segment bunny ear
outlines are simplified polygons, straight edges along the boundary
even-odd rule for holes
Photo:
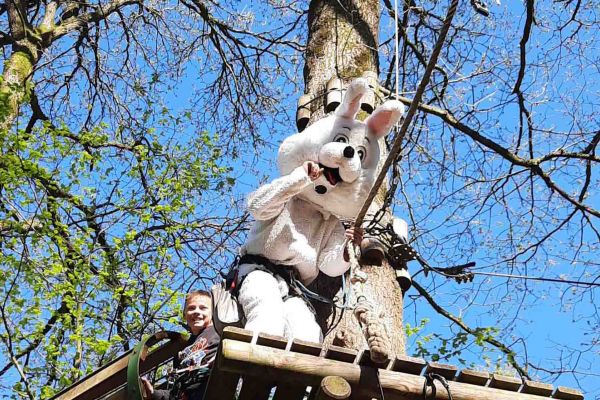
[[[369,133],[378,139],[388,134],[393,126],[398,122],[404,113],[404,105],[396,100],[390,100],[375,109],[372,115],[371,115],[365,120],[365,124],[367,125]]]
[[[366,80],[361,78],[359,78],[350,83],[347,89],[343,100],[336,110],[335,115],[347,118],[354,119],[360,108],[362,96],[368,91],[368,84]]]

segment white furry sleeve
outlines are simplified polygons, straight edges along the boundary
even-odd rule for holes
[[[256,220],[267,220],[275,217],[281,213],[286,202],[299,193],[311,184],[311,180],[302,166],[300,166],[287,175],[276,179],[269,183],[262,186],[248,196],[247,205],[249,211]]]
[[[326,246],[324,247],[319,255],[318,264],[319,269],[325,274],[332,277],[339,276],[346,272],[350,266],[349,262],[345,261],[343,256],[345,247],[347,242],[345,236],[343,227],[340,224],[339,228],[335,230],[327,242]]]

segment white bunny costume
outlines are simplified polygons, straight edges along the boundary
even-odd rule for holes
[[[285,139],[279,148],[278,163],[281,176],[252,193],[248,199],[248,208],[256,221],[240,253],[263,256],[279,266],[288,266],[296,271],[299,279],[305,284],[311,283],[320,271],[330,276],[340,276],[350,267],[344,256],[345,230],[339,219],[351,219],[356,216],[376,178],[380,153],[378,139],[386,135],[403,114],[404,106],[397,101],[389,101],[380,106],[363,122],[354,119],[360,108],[360,99],[369,88],[365,80],[357,79],[349,85],[343,101],[334,114],[319,120],[304,130]],[[268,272],[258,264],[240,264],[238,277],[243,278],[238,297],[246,317],[246,329],[315,342],[322,342],[322,333],[311,310],[301,297],[286,298],[289,289],[284,279]],[[303,165],[307,160],[319,165],[324,171],[318,179],[312,181]]]

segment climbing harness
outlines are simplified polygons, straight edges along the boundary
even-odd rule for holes
[[[255,264],[263,267],[259,269],[281,278],[286,282],[290,290],[290,294],[283,299],[296,296],[303,298],[308,304],[310,304],[309,300],[313,300],[328,304],[333,304],[333,301],[325,297],[311,291],[302,284],[296,275],[296,271],[290,266],[276,264],[264,256],[251,254],[247,254],[240,257],[237,265],[248,264]],[[240,287],[245,277],[242,277],[242,279],[238,286]]]
[[[453,400],[449,385],[446,379],[442,376],[436,373],[431,372],[425,375],[425,380],[423,388],[423,400],[428,400],[429,396],[427,394],[427,388],[431,386],[432,399],[436,398],[437,389],[434,381],[437,380],[441,383],[447,392],[448,396],[448,400]]]
[[[205,366],[192,368],[186,368],[179,370],[172,371],[169,375],[169,386],[166,386],[170,393],[170,399],[178,400],[178,399],[182,398],[183,394],[190,391],[198,390],[202,390],[202,386],[207,384],[210,373],[210,368]]]

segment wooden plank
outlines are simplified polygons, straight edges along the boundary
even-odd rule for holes
[[[131,352],[127,352],[115,360],[109,363],[65,389],[53,397],[54,400],[92,400],[100,397],[127,383],[127,369],[129,358]],[[145,373],[172,358],[187,345],[185,341],[168,341],[148,354],[146,360],[140,363],[140,374]]]
[[[345,348],[333,345],[332,345],[327,348],[325,354],[325,358],[327,359],[349,363],[353,363],[357,357],[358,353],[356,350],[352,349]]]
[[[277,385],[277,386],[273,400],[302,400],[305,396],[307,389],[306,385],[284,384]],[[294,339],[291,346],[290,351],[297,353],[307,354],[315,356],[320,355],[322,348],[319,343],[309,342],[297,339]]]
[[[485,371],[478,371],[465,369],[460,371],[456,380],[459,382],[462,382],[474,385],[482,386],[486,385],[490,377],[489,373]]]
[[[101,399],[104,400],[128,400],[127,395],[127,386],[123,386],[117,389],[112,392],[111,392]]]
[[[583,393],[580,391],[576,389],[566,387],[558,386],[552,397],[553,398],[567,400],[583,400],[584,398]]]
[[[376,370],[372,368],[309,355],[293,353],[261,346],[253,346],[249,344],[225,339],[222,343],[222,360],[218,368],[225,371],[259,377],[273,382],[299,384],[316,387],[325,376],[339,376],[349,381],[355,398],[380,398]],[[386,400],[421,400],[425,377],[386,370],[379,370],[379,380],[384,391]],[[510,392],[494,388],[474,386],[466,383],[448,381],[454,400],[543,400],[548,398],[522,393]],[[434,381],[437,388],[436,400],[447,400],[447,394],[440,382]]]
[[[455,376],[458,370],[457,366],[435,362],[431,362],[427,364],[426,373],[434,373],[442,376],[448,380],[452,380]]]
[[[321,354],[322,348],[321,344],[301,340],[297,339],[294,339],[290,350],[293,352],[312,355],[317,356]]]
[[[523,387],[521,388],[521,392],[530,394],[534,394],[540,396],[550,397],[553,393],[554,389],[553,385],[544,383],[531,381],[526,379],[523,383]]]
[[[266,380],[261,379],[257,377],[252,377],[244,376],[243,379],[241,390],[236,400],[268,400],[270,395],[273,384]]]
[[[395,358],[390,365],[390,369],[394,371],[400,372],[417,375],[420,375],[426,365],[426,363],[423,359],[414,357],[400,355]]]
[[[491,387],[514,392],[518,391],[522,384],[522,380],[517,378],[502,375],[498,374],[493,374],[489,386]]]
[[[223,334],[220,339],[230,339],[250,343],[253,337],[253,332],[237,327],[230,326],[223,329]]]
[[[69,400],[73,399],[84,400],[91,400],[104,394],[109,392],[112,388],[120,386],[126,383],[127,378],[126,373],[130,352],[129,352],[94,372],[60,393],[53,398],[57,400]]]
[[[263,333],[259,333],[256,344],[276,348],[281,349],[285,349],[287,345],[287,339],[282,337]]]

